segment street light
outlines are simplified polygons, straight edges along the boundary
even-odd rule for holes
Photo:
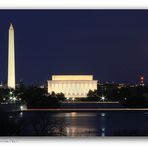
[[[67,102],[69,102],[69,98],[66,98]]]
[[[23,108],[23,106],[20,106],[21,111]]]
[[[105,96],[102,96],[101,99],[103,102],[105,100]]]
[[[72,98],[73,103],[75,100],[75,98]]]
[[[13,100],[16,101],[16,97],[13,97]]]

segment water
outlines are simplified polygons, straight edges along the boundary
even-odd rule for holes
[[[6,114],[0,114],[1,121],[0,124],[0,135],[3,136],[7,135],[10,136],[147,136],[148,134],[148,112],[138,111],[132,112],[134,111],[109,111],[107,112],[66,112],[62,113],[40,112],[25,112]]]

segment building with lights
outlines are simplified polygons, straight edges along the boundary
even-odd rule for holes
[[[140,79],[140,85],[143,86],[144,86],[144,76],[141,76]]]
[[[93,75],[53,75],[51,80],[48,81],[48,93],[52,93],[53,92],[58,93],[62,93],[64,94],[66,98],[82,98],[87,97],[89,90],[93,90],[97,89],[97,80],[93,80]]]

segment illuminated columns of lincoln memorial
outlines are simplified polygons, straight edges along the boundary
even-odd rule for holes
[[[93,76],[91,75],[53,75],[51,80],[48,81],[48,93],[54,92],[57,93],[64,93],[65,97],[67,98],[71,98],[86,97],[89,91],[89,90],[93,90],[97,89],[97,80],[93,80]]]

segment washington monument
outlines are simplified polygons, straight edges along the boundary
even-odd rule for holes
[[[8,84],[7,84],[9,88],[11,88],[15,89],[15,54],[14,39],[14,29],[12,24],[10,24],[9,31],[8,46]]]

